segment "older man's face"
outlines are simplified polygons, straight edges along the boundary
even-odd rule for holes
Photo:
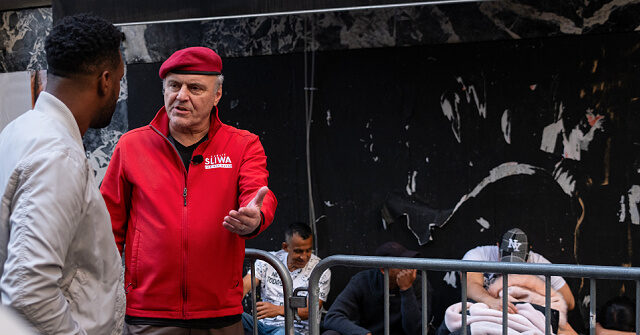
[[[293,271],[297,269],[304,268],[310,259],[312,253],[313,243],[313,239],[310,235],[306,240],[296,233],[295,233],[285,242],[283,242],[282,247],[288,254],[287,261],[287,265],[290,271]]]
[[[176,131],[184,133],[192,133],[208,129],[209,123],[209,118],[212,108],[217,105],[222,95],[222,91],[221,87],[217,87],[217,76],[208,75],[182,74],[169,73],[165,78],[164,83],[164,103],[169,119],[169,124],[172,131]]]

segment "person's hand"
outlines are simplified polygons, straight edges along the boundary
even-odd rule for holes
[[[228,216],[225,216],[222,225],[228,230],[239,235],[244,235],[252,233],[257,228],[261,221],[261,208],[265,197],[269,190],[267,186],[264,186],[259,189],[255,196],[245,207],[241,207],[237,210],[231,210]]]
[[[486,300],[481,302],[485,303],[489,308],[497,310],[502,311],[502,299],[503,298],[500,297],[496,298],[491,298]],[[514,314],[518,312],[517,308],[516,307],[513,303],[507,301],[508,305],[508,313]]]
[[[415,281],[417,273],[417,270],[413,269],[401,269],[397,275],[396,280],[398,286],[401,291],[404,291],[408,289],[412,286],[414,281]]]
[[[260,319],[274,317],[280,315],[284,315],[284,306],[279,306],[266,302],[256,302],[257,318]]]

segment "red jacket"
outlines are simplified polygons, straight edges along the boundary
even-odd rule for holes
[[[131,316],[180,319],[212,318],[242,313],[242,267],[245,246],[244,238],[227,230],[222,226],[223,218],[232,210],[249,203],[259,188],[267,184],[266,156],[257,135],[221,123],[217,116],[212,114],[208,138],[195,149],[193,155],[203,155],[203,163],[190,166],[188,175],[178,153],[167,137],[169,132],[167,114],[163,106],[149,125],[129,131],[121,137],[116,147],[100,189],[111,216],[113,232],[119,251],[125,250],[125,288],[127,292],[127,314]],[[272,222],[277,203],[275,196],[270,191],[263,201],[261,233]]]

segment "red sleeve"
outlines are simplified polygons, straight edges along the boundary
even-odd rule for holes
[[[126,179],[124,171],[124,153],[119,142],[116,146],[100,188],[103,197],[111,217],[112,229],[119,252],[122,253],[125,242],[130,205],[131,189],[131,185]]]
[[[263,147],[256,135],[247,145],[240,168],[238,185],[239,187],[239,197],[238,201],[241,207],[246,205],[254,198],[257,191],[263,186],[268,186],[268,177],[269,173],[266,167],[266,157]],[[248,238],[256,236],[263,231],[272,223],[277,205],[277,199],[270,189],[264,199],[261,210],[264,219],[261,223],[260,229],[257,234],[251,234]]]

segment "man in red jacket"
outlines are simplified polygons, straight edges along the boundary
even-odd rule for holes
[[[125,287],[127,299],[125,334],[242,334],[242,264],[244,257],[244,240],[260,233],[272,222],[277,203],[275,196],[266,186],[268,175],[264,150],[256,135],[221,123],[217,114],[217,105],[222,95],[222,61],[213,50],[201,46],[178,50],[162,64],[158,75],[163,81],[164,105],[149,125],[129,131],[119,139],[102,184],[101,190],[111,216],[113,230],[118,248],[125,253]]]

